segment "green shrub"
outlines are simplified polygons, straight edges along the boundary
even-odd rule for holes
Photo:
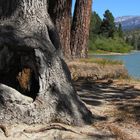
[[[127,53],[131,51],[132,47],[125,42],[124,40],[118,37],[113,38],[97,37],[96,40],[92,41],[94,40],[90,40],[89,43],[89,48],[90,52],[95,52],[96,54],[96,51],[100,50],[104,52],[110,52],[123,53]]]

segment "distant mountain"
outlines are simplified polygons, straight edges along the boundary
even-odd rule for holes
[[[117,17],[115,20],[116,25],[118,25],[120,22],[122,25],[123,30],[129,30],[138,29],[139,28],[140,30],[140,16],[123,16],[121,17]]]

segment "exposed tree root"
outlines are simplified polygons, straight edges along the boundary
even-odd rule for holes
[[[53,129],[59,129],[57,130],[67,131],[80,135],[94,136],[95,134],[96,133],[88,132],[81,131],[77,132],[79,131],[73,129],[72,127],[68,126],[65,125],[65,126],[61,124],[53,123],[55,124],[50,124],[50,125],[39,128],[34,128],[26,129],[22,130],[26,133],[37,133],[42,132]]]
[[[3,131],[5,136],[8,137],[10,136],[10,134],[7,127],[4,125],[0,124],[0,127],[2,131]]]
[[[37,133],[42,132],[53,129],[57,129],[65,131],[67,131],[78,134],[81,134],[81,132],[78,132],[74,130],[71,129],[73,128],[68,128],[68,126],[64,126],[60,124],[52,124],[44,127],[38,128],[24,129],[23,131],[26,133]]]

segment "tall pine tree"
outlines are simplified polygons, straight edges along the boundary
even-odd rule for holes
[[[87,48],[89,33],[90,22],[91,8],[92,4],[92,0],[76,0],[75,8],[74,13],[72,25],[71,32],[71,49],[73,57],[78,58],[83,58],[87,57],[88,47]]]
[[[100,32],[100,28],[102,21],[98,14],[94,11],[94,13],[93,11],[91,17],[90,30],[90,37],[89,35],[90,39],[92,39],[96,38],[96,37],[99,33]]]
[[[123,32],[121,23],[119,23],[118,30],[118,36],[122,38],[123,38]]]
[[[48,10],[51,17],[54,23],[55,24],[59,34],[61,44],[63,53],[65,57],[66,58],[70,58],[71,56],[70,43],[70,39],[71,23],[71,16],[72,18],[71,14],[72,0],[49,0],[49,8]]]
[[[100,32],[103,36],[108,37],[114,37],[114,33],[116,32],[116,29],[113,15],[112,14],[109,10],[106,10],[104,14],[104,18],[102,24],[101,25]]]

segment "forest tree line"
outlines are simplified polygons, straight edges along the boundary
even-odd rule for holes
[[[136,29],[132,30],[129,30],[124,32],[124,35],[125,39],[128,44],[132,45],[134,50],[140,50],[140,29]]]
[[[129,52],[132,48],[130,44],[125,41],[124,35],[121,24],[120,24],[117,26],[116,26],[114,17],[112,13],[108,10],[107,9],[104,13],[103,18],[102,20],[99,15],[95,12],[92,12],[90,28],[89,45],[89,50],[91,53],[98,52],[98,53],[111,52],[124,53]]]
[[[62,1],[64,0],[50,0],[49,2],[49,6],[48,10],[51,17],[58,31],[62,48],[63,52],[65,58],[69,59],[74,58],[86,58],[88,55],[88,51],[92,53],[101,52],[112,52],[123,53],[130,52],[133,44],[128,42],[127,41],[124,35],[124,34],[120,23],[117,27],[116,27],[113,14],[108,10],[106,10],[104,14],[104,18],[102,20],[96,12],[92,12],[92,0],[87,1],[81,0],[76,0],[73,16],[72,13],[72,0]]]

